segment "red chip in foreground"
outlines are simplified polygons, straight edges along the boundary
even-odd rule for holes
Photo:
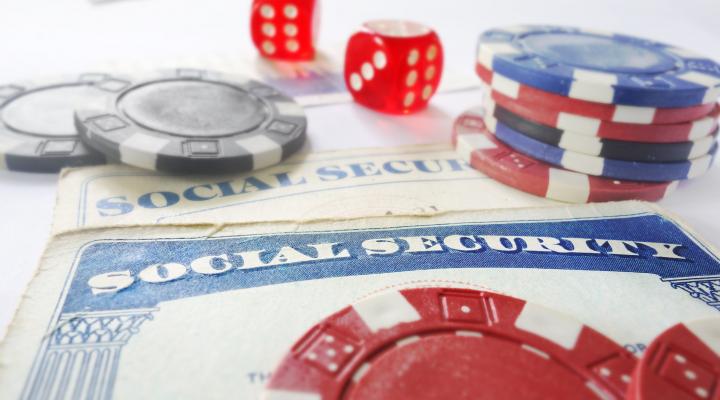
[[[549,309],[507,296],[473,290],[438,288],[418,288],[389,292],[365,299],[330,316],[307,332],[294,346],[273,374],[263,397],[267,400],[311,399],[321,400],[350,399],[608,399],[623,398],[636,359],[618,344],[579,322]]]
[[[676,325],[665,331],[652,341],[634,370],[633,377],[627,396],[628,400],[673,400],[720,399],[720,318],[712,318]]]
[[[552,166],[517,151],[495,138],[494,134],[488,130],[484,122],[485,111],[480,108],[464,112],[454,123],[453,138],[458,154],[475,169],[504,184],[538,196],[566,202],[579,203],[629,200],[633,199],[637,200],[656,201],[662,199],[677,187],[677,182],[638,182],[617,180],[588,175]]]

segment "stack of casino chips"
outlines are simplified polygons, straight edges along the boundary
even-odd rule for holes
[[[570,202],[583,202],[637,199],[654,201],[663,198],[682,180],[700,176],[709,169],[716,154],[720,88],[720,65],[712,60],[675,47],[631,36],[555,26],[522,26],[489,30],[481,35],[477,49],[476,71],[485,85],[484,109],[469,110],[456,121],[455,132],[457,148],[475,168],[504,183],[540,196]]]

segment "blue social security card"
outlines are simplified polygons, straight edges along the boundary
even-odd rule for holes
[[[719,315],[720,307],[720,264],[717,254],[683,225],[648,203],[628,202],[562,207],[456,212],[432,216],[391,216],[322,221],[231,224],[223,227],[189,224],[96,228],[56,234],[49,245],[0,350],[0,398],[257,398],[278,362],[298,338],[324,317],[368,295],[400,287],[429,286],[472,288],[507,294],[560,312],[587,324],[639,356],[653,337],[678,322]]]

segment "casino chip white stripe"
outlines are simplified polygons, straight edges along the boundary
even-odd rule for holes
[[[691,160],[691,164],[689,172],[687,174],[687,178],[690,179],[698,177],[704,174],[709,168],[712,162],[713,158],[709,156],[705,156],[694,160]]]
[[[579,134],[582,134],[593,137],[597,135],[600,127],[600,120],[566,113],[560,113],[558,117],[557,128],[575,132]]]
[[[256,137],[245,138],[235,141],[239,146],[245,149],[252,154],[253,160],[253,164],[258,168],[264,168],[279,163],[282,159],[282,148],[275,141],[263,136],[254,136]]]
[[[461,134],[457,136],[457,145],[456,149],[461,159],[467,162],[470,162],[473,151],[477,150],[497,148],[490,140],[482,136],[474,134],[470,135],[463,135]]]
[[[527,303],[523,308],[515,323],[516,327],[534,333],[551,341],[567,349],[572,349],[576,344],[583,326],[580,322],[563,314],[539,305],[531,303]]]
[[[708,153],[711,149],[713,145],[716,141],[716,137],[710,136],[711,137],[702,138],[693,143],[693,146],[688,156],[689,159],[693,159],[698,158]]]
[[[590,101],[604,103],[609,103],[613,102],[614,92],[611,86],[617,84],[617,78],[615,75],[580,69],[576,69],[573,75],[575,80],[571,84],[569,92],[569,97]]]
[[[708,132],[712,131],[713,127],[714,127],[716,118],[714,117],[706,117],[696,121],[693,121],[690,130],[690,132],[688,136],[690,140],[701,138],[707,136]]]
[[[562,148],[576,151],[580,151],[585,154],[600,156],[602,149],[602,143],[599,138],[572,134],[566,134],[563,135],[558,146]]]
[[[579,172],[597,176],[602,176],[604,164],[602,159],[598,157],[593,157],[588,155],[567,151],[565,151],[561,160],[561,165],[566,168]]]
[[[128,139],[122,142],[119,147],[120,156],[120,160],[124,163],[151,170],[156,169],[157,153],[170,143],[169,140],[151,136],[143,133],[136,133],[131,135]]]
[[[617,105],[613,114],[612,121],[621,122],[643,124],[652,124],[655,117],[657,109],[650,107],[627,106],[621,105]]]
[[[279,114],[288,116],[299,117],[304,117],[305,113],[303,108],[297,103],[293,102],[278,102],[274,104],[277,109]]]
[[[392,327],[400,323],[411,322],[419,320],[420,316],[414,307],[408,303],[406,299],[398,292],[391,292],[381,296],[375,296],[354,305],[353,307],[360,317],[370,330],[375,332],[381,329]]]
[[[547,198],[563,199],[568,202],[581,203],[585,203],[589,201],[591,188],[588,176],[579,173],[554,168],[549,170],[549,181],[547,191]]]
[[[512,98],[517,99],[519,94],[520,86],[518,83],[511,80],[499,74],[493,75],[492,88]]]
[[[596,136],[600,127],[600,120],[564,113],[559,113],[557,127],[566,130],[576,132],[581,135],[584,134],[588,136]]]

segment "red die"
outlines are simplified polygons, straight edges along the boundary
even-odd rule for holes
[[[254,0],[252,4],[251,21],[251,33],[253,42],[263,56],[269,58],[287,60],[309,60],[314,58],[315,52],[314,44],[319,25],[319,0]]]
[[[437,89],[441,77],[443,65],[443,55],[442,46],[438,36],[432,29],[417,23],[404,21],[372,21],[364,24],[359,32],[354,34],[348,42],[345,58],[345,79],[347,87],[357,102],[372,109],[395,114],[405,114],[423,109]]]

